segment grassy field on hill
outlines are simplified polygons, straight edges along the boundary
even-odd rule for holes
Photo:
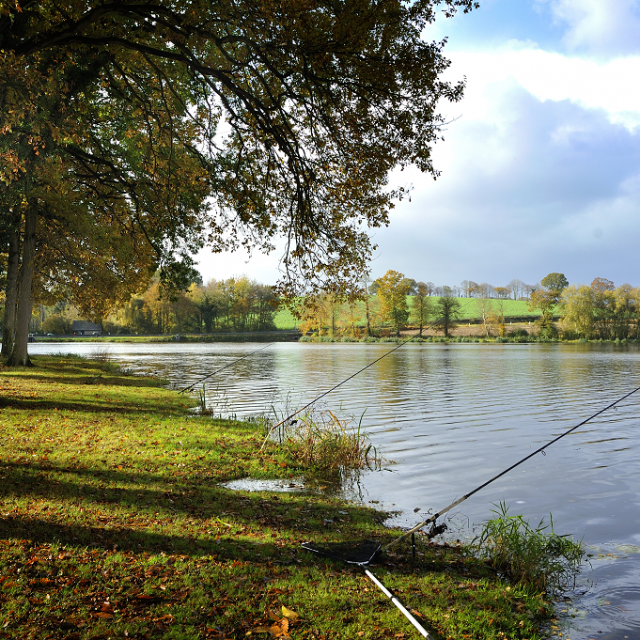
[[[533,312],[529,310],[527,301],[503,300],[503,306],[505,319],[512,317],[536,319],[541,314],[537,311]],[[479,318],[480,316],[477,299],[471,298],[457,298],[461,305],[460,314],[460,318],[471,320]],[[275,324],[278,329],[293,329],[296,325],[296,320],[287,308],[280,308],[275,316]],[[360,311],[360,318],[359,325],[365,326],[364,306],[364,302],[359,302],[358,307]],[[498,309],[498,300],[492,300],[490,304],[492,304],[496,314]],[[411,309],[411,296],[407,296],[407,302]],[[437,298],[434,297],[429,299],[434,303]]]
[[[295,328],[296,324],[296,319],[286,307],[278,309],[275,315],[274,320],[277,329],[282,330],[290,330]]]

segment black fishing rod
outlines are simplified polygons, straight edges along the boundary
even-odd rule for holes
[[[383,550],[387,550],[408,536],[413,534],[426,525],[433,523],[433,527],[438,518],[470,497],[539,453],[544,453],[545,449],[595,418],[613,407],[640,390],[640,386],[636,388],[563,433],[501,472],[441,510],[433,515],[429,518],[405,532],[397,538],[383,547]]]
[[[331,388],[321,394],[301,408],[288,416],[272,427],[269,431],[262,445],[261,450],[265,445],[273,431],[287,422],[303,411],[308,408],[327,395],[381,360],[399,349],[417,336],[412,336],[402,342],[396,347],[387,352],[381,356]]]
[[[247,358],[252,355],[274,344],[276,344],[272,342],[261,348],[251,352],[218,369],[196,382],[189,386],[183,389],[178,393],[181,394],[190,390],[197,385],[200,384],[212,376],[229,367],[241,360]]]

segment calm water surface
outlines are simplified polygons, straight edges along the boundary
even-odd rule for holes
[[[406,526],[423,520],[429,509],[439,510],[554,437],[640,385],[640,354],[635,346],[593,345],[407,345],[328,396],[323,405],[345,417],[360,418],[373,443],[390,462],[383,471],[363,473],[350,497],[397,512],[392,522]],[[523,514],[533,525],[552,511],[557,532],[582,537],[594,555],[564,611],[564,637],[574,640],[640,638],[640,392],[564,439],[463,503],[449,521],[463,535],[491,516],[492,504],[505,500],[512,514]],[[208,400],[216,414],[246,416],[293,411],[392,348],[388,345],[273,344],[206,381]],[[77,353],[91,356],[108,350],[110,357],[137,372],[156,372],[180,388],[264,345],[248,344],[48,344],[30,344],[31,353]]]

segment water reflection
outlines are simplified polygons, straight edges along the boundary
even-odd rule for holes
[[[358,420],[366,408],[362,423],[375,446],[396,463],[381,472],[364,471],[350,496],[397,512],[395,524],[414,525],[430,507],[436,511],[640,384],[638,349],[633,345],[406,345],[336,390],[322,402],[325,406]],[[640,637],[640,554],[622,551],[640,544],[640,433],[638,422],[640,399],[633,396],[551,447],[545,457],[538,455],[465,502],[453,516],[456,523],[478,523],[490,517],[491,504],[502,500],[535,524],[552,511],[557,533],[571,533],[600,550],[615,554],[583,574],[571,612],[567,608],[565,636],[572,639]],[[306,403],[392,348],[388,345],[276,344],[247,358],[206,381],[207,394],[224,412],[253,417],[268,412],[279,417]],[[260,346],[248,344],[114,344],[109,346],[112,357],[135,371],[158,372],[180,389]],[[31,351],[91,353],[90,344],[52,345],[30,344]]]

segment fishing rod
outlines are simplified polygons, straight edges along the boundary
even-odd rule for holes
[[[261,447],[260,451],[262,451],[273,431],[284,424],[303,411],[314,404],[319,400],[326,396],[330,393],[358,375],[392,353],[396,351],[416,337],[412,335],[396,347],[387,352],[380,357],[365,366],[350,376],[315,398],[300,409],[291,414],[272,427],[269,431]]]
[[[212,376],[229,367],[241,360],[247,358],[252,355],[274,344],[276,344],[272,342],[261,348],[251,352],[218,369],[211,373],[206,376],[200,380],[185,388],[180,391],[179,394],[183,393],[190,390],[197,385],[203,382]]]
[[[640,390],[640,386],[623,396],[550,441],[482,484],[470,492],[466,494],[419,524],[404,533],[382,548],[385,551],[392,547],[408,536],[413,534],[426,525],[432,523],[435,528],[435,523],[438,518],[464,501],[492,483],[539,453],[544,453],[545,449],[595,418],[613,407]]]

